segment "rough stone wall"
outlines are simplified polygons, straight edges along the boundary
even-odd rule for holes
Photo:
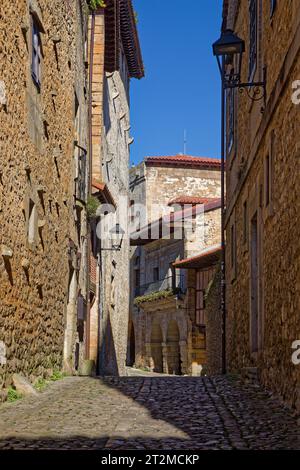
[[[145,219],[141,222],[156,220],[161,216],[170,212],[169,202],[177,197],[184,196],[209,197],[220,197],[220,170],[209,170],[172,167],[153,167],[142,162],[138,165],[130,168],[130,194],[131,199],[140,204],[145,205]]]
[[[207,354],[206,373],[210,375],[222,374],[222,324],[221,301],[221,279],[220,270],[218,270],[209,288],[206,300],[206,344]]]
[[[167,204],[173,199],[180,196],[215,197],[220,197],[220,170],[214,171],[210,170],[170,167],[156,167],[146,166],[146,187],[147,209],[148,220],[156,220],[160,215],[169,213],[170,209]]]
[[[217,209],[206,212],[200,213],[195,219],[193,225],[185,230],[185,252],[184,257],[188,258],[189,257],[195,256],[204,250],[210,247],[215,245],[220,244],[221,216],[221,209]]]
[[[299,177],[299,106],[292,102],[292,83],[300,78],[300,18],[298,1],[290,2],[278,2],[274,15],[270,20],[269,2],[262,2],[260,54],[261,65],[267,66],[267,101],[264,113],[260,115],[260,104],[254,104],[239,96],[238,106],[237,149],[235,156],[229,154],[228,165],[227,238],[228,242],[227,257],[227,266],[231,266],[231,227],[234,223],[236,228],[237,261],[234,270],[227,268],[227,308],[228,314],[227,351],[230,370],[240,370],[244,367],[257,366],[263,383],[281,396],[291,405],[295,406],[299,397],[300,367],[293,364],[291,358],[293,341],[299,339],[300,325],[299,309],[300,289],[299,226],[300,209],[299,202],[300,190]],[[257,353],[250,351],[250,323],[251,307],[250,296],[251,274],[251,219],[257,213],[258,219],[259,255],[259,334],[260,346]],[[248,8],[245,2],[241,2],[235,30],[240,36],[248,39]],[[268,154],[271,159],[271,202],[266,204],[266,172],[265,159]],[[243,206],[248,201],[249,213],[247,220],[248,238],[244,242]],[[247,75],[246,66],[248,62],[246,53],[242,77]],[[262,72],[258,66],[256,77]]]
[[[104,127],[102,171],[102,179],[107,185],[117,205],[115,224],[119,222],[125,234],[120,251],[102,251],[102,277],[104,284],[104,300],[102,306],[102,316],[100,323],[101,373],[126,375],[125,365],[126,361],[128,325],[129,315],[129,248],[128,229],[129,183],[129,159],[130,137],[129,133],[130,125],[128,94],[129,79],[127,73],[122,74],[123,66],[121,72],[107,73],[104,82]],[[111,240],[103,241],[103,247],[111,247]],[[121,60],[125,60],[121,54]]]
[[[10,385],[12,372],[21,372],[32,378],[49,373],[54,369],[62,366],[66,317],[66,305],[69,271],[69,238],[76,241],[77,233],[74,217],[74,138],[75,134],[74,103],[74,87],[78,86],[78,74],[82,71],[76,61],[83,61],[83,57],[78,57],[76,50],[76,34],[84,34],[78,24],[80,16],[79,2],[35,0],[16,2],[2,0],[0,8],[0,77],[5,87],[6,103],[0,106],[0,145],[1,149],[0,194],[0,339],[5,345],[6,364],[0,365],[0,387]],[[44,30],[41,34],[43,51],[41,89],[39,94],[31,76],[31,32],[29,7],[37,14]]]

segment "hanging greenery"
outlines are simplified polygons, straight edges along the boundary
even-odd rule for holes
[[[100,204],[98,200],[95,196],[90,195],[88,198],[86,206],[87,214],[89,220],[95,219],[97,216],[97,210]]]
[[[105,1],[103,0],[88,0],[88,4],[91,10],[94,10],[100,7],[104,8],[105,6],[106,8]]]

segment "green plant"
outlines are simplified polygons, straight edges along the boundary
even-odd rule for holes
[[[66,375],[66,374],[58,370],[54,370],[52,374],[49,378],[50,381],[55,381],[63,379]]]
[[[34,388],[39,391],[41,391],[45,389],[48,383],[44,378],[38,378],[34,384]]]
[[[154,292],[146,295],[137,297],[135,298],[134,303],[135,305],[139,305],[146,302],[150,302],[156,300],[158,300],[174,296],[174,292],[171,290],[164,290],[162,291]]]
[[[22,398],[22,394],[21,394],[18,392],[12,387],[11,386],[8,390],[7,397],[8,402],[14,402]]]
[[[89,195],[87,201],[86,207],[88,219],[92,219],[96,217],[97,210],[100,204],[98,200],[95,196]]]
[[[106,6],[104,0],[88,0],[88,4],[91,10],[94,10],[98,8],[99,7],[105,8]]]

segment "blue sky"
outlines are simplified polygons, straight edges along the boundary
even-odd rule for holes
[[[183,152],[184,128],[187,133],[187,154],[198,156],[219,157],[220,149],[220,80],[217,65],[212,53],[211,45],[220,35],[222,0],[133,0],[134,6],[138,14],[138,27],[146,75],[143,80],[131,80],[131,114],[132,134],[135,140],[131,148],[131,163],[137,163],[148,155],[171,155]]]

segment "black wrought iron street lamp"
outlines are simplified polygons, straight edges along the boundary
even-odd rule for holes
[[[101,251],[120,251],[122,246],[122,243],[124,238],[125,232],[122,228],[118,222],[109,232],[111,236],[112,243],[112,247],[110,248],[104,248],[106,247],[101,248]]]
[[[254,101],[265,99],[266,95],[266,83],[265,76],[263,82],[241,82],[242,63],[243,55],[245,51],[245,44],[244,40],[239,38],[232,30],[228,29],[222,32],[221,36],[213,45],[213,54],[216,56],[221,76],[221,172],[221,245],[222,249],[221,264],[221,300],[222,322],[222,373],[226,374],[226,293],[225,260],[225,117],[225,108],[226,90],[231,89],[238,88],[240,92],[246,90],[249,98]],[[250,93],[253,89],[253,94]]]
[[[119,251],[121,250],[123,240],[125,233],[125,232],[122,228],[118,222],[110,231],[110,233],[112,237],[112,249]]]

